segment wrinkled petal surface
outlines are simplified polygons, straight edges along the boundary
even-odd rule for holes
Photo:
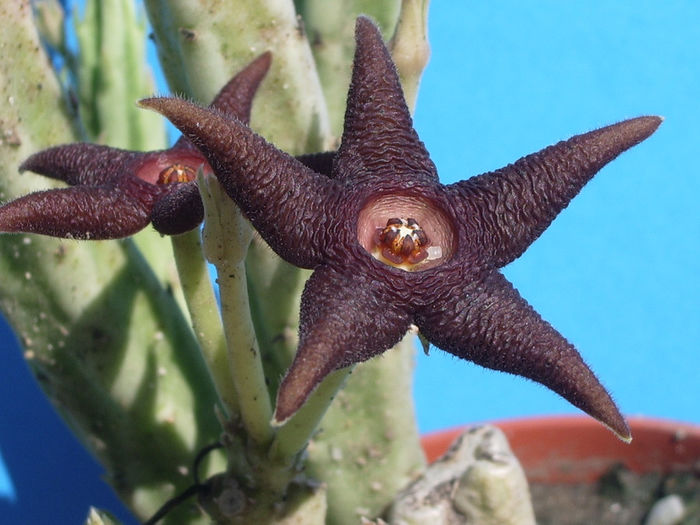
[[[356,48],[346,110],[344,131],[333,176],[338,179],[350,178],[356,183],[378,183],[388,170],[396,182],[422,179],[437,182],[437,173],[427,151],[413,128],[412,119],[404,98],[396,68],[377,28],[368,18],[359,17],[356,26]]]
[[[311,393],[328,374],[337,369],[346,367],[371,358],[394,346],[404,336],[410,325],[410,318],[404,310],[381,300],[382,294],[375,293],[377,285],[363,275],[350,276],[346,273],[324,266],[315,271],[307,283],[302,296],[302,306],[300,324],[300,344],[295,358],[280,386],[275,415],[275,421],[282,422],[295,413]]]
[[[539,316],[499,272],[490,272],[479,281],[466,285],[462,290],[422,311],[416,319],[422,333],[435,345],[457,356],[485,367],[529,378],[544,385],[608,426],[624,440],[631,438],[626,423],[609,395],[572,345]]]
[[[469,221],[479,221],[478,227],[473,229],[481,234],[479,241],[497,267],[501,267],[518,258],[580,191],[585,184],[602,168],[620,154],[648,137],[658,128],[663,119],[648,116],[628,120],[577,136],[527,156],[504,168],[456,183],[448,187],[451,197],[463,216]]]
[[[35,233],[65,238],[101,240],[129,236],[143,229],[150,222],[150,210],[158,193],[158,189],[142,182],[129,187],[97,187],[77,186],[69,188],[37,192],[27,195],[0,207],[0,231]]]
[[[228,118],[215,110],[207,109],[177,98],[152,98],[140,101],[142,105],[162,113],[202,151],[228,195],[232,198],[266,241],[282,258],[299,267],[313,268],[322,262],[324,250],[331,242],[332,220],[345,196],[342,187],[331,179],[308,168],[293,157],[277,149],[236,119]]]

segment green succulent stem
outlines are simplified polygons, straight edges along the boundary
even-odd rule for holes
[[[137,100],[153,93],[154,87],[151,73],[147,64],[145,48],[147,35],[145,17],[137,15],[133,0],[88,0],[85,5],[84,18],[75,22],[75,28],[79,42],[78,60],[71,60],[78,89],[77,93],[83,122],[90,139],[114,147],[139,150],[164,149],[167,140],[164,126],[159,118],[151,112],[142,111],[134,104],[124,104],[124,101]]]
[[[229,418],[236,417],[239,412],[238,398],[228,363],[228,352],[222,326],[218,305],[209,274],[207,263],[203,256],[200,230],[197,228],[183,234],[171,237],[175,260],[182,289],[190,316],[192,327],[220,398],[227,412]]]
[[[340,138],[342,132],[347,90],[350,79],[350,66],[354,51],[354,29],[356,17],[362,14],[369,16],[378,24],[385,38],[389,37],[396,24],[401,0],[340,0],[332,2],[325,0],[296,0],[295,4],[304,21],[311,43],[316,65],[328,107],[333,135],[336,141]]]
[[[408,108],[415,108],[420,79],[429,59],[430,53],[427,32],[427,25],[429,0],[402,0],[400,13],[396,27],[389,44],[394,62],[397,67]]]
[[[214,175],[205,177],[201,172],[198,176],[198,183],[205,211],[205,219],[203,233],[203,248],[205,256],[216,268],[221,302],[221,314],[228,353],[228,368],[237,397],[243,424],[249,436],[260,446],[268,444],[272,440],[273,432],[270,422],[272,415],[272,407],[263,369],[260,351],[250,313],[244,261],[253,233],[250,225],[237,207],[233,206]]]
[[[420,444],[411,392],[415,349],[415,338],[411,335],[377,359],[357,365],[345,388],[340,391],[324,418],[321,431],[313,439],[309,446],[308,474],[327,483],[329,504],[327,523],[335,525],[352,525],[358,522],[357,510],[362,508],[362,515],[368,518],[376,517],[400,489],[425,468],[425,461]]]
[[[83,444],[97,457],[107,471],[106,478],[126,504],[141,518],[149,517],[165,500],[191,483],[177,468],[189,465],[199,449],[216,438],[220,430],[212,410],[217,399],[195,341],[181,312],[132,241],[77,242],[34,235],[7,235],[0,238],[0,308],[16,332],[29,365],[50,401],[55,405]],[[31,154],[43,148],[80,139],[80,128],[39,40],[28,0],[0,4],[0,15],[6,26],[0,34],[0,94],[5,102],[0,109],[0,192],[4,201],[38,190],[58,186],[54,181],[30,174],[18,175],[18,165]],[[198,523],[199,511],[190,507],[176,510],[170,519]],[[209,475],[226,467],[221,455],[212,454],[202,470]]]
[[[311,272],[292,266],[278,256],[258,237],[253,237],[246,259],[246,268],[250,294],[250,310],[263,354],[263,362],[271,395],[274,398],[284,373],[292,362],[298,343],[300,297],[307,279]]]
[[[242,296],[247,296],[243,264],[234,265],[216,265],[218,276],[217,280],[221,296],[221,306],[225,329],[226,338],[229,348],[229,362],[239,399],[240,411],[244,425],[250,436],[256,443],[265,444],[271,440],[273,434],[270,422],[272,415],[272,408],[263,371],[260,352],[247,308],[247,303],[242,301]]]
[[[292,418],[279,428],[271,447],[269,455],[273,460],[281,460],[291,464],[298,455],[308,444],[334,399],[336,394],[343,385],[354,367],[348,367],[334,372],[327,376],[297,413]]]

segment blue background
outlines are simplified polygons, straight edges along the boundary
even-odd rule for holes
[[[430,150],[443,182],[452,182],[499,167],[569,136],[637,115],[658,113],[667,119],[656,134],[603,169],[524,256],[504,271],[529,302],[579,349],[626,414],[664,417],[700,423],[700,321],[700,215],[698,201],[700,178],[695,160],[700,144],[700,70],[699,51],[700,4],[688,1],[540,2],[512,2],[434,2],[430,11],[431,60],[423,79],[415,119],[418,132]],[[98,481],[101,469],[80,448],[55,415],[29,375],[9,329],[0,324],[0,523],[81,523],[90,504],[124,513],[108,488]],[[430,356],[417,355],[416,402],[422,432],[470,422],[538,414],[575,413],[576,409],[539,385],[522,379],[482,369],[433,348]]]

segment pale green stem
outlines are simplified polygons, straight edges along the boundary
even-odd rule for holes
[[[265,380],[260,353],[248,306],[248,297],[244,264],[216,264],[221,301],[222,316],[227,344],[230,370],[237,393],[243,424],[254,441],[260,444],[267,444],[272,437],[272,429],[269,423],[272,417],[272,408]]]
[[[294,416],[278,430],[270,450],[270,458],[275,459],[281,459],[290,462],[306,446],[332,402],[336,394],[352,371],[354,367],[349,367],[336,371],[328,375]]]
[[[338,0],[334,1],[322,0],[295,0],[295,5],[304,22],[305,29],[311,42],[316,66],[327,104],[332,132],[338,140],[342,133],[348,85],[350,80],[352,59],[355,47],[354,32],[356,18],[361,14],[370,16],[378,25],[386,38],[390,37],[398,17],[401,0]]]
[[[228,365],[238,400],[242,422],[251,438],[259,445],[267,445],[273,437],[273,430],[269,423],[272,417],[272,408],[263,370],[261,356],[250,312],[244,261],[248,246],[252,237],[252,229],[239,210],[223,191],[217,179],[212,176],[205,177],[200,173],[197,179],[205,210],[205,220],[203,234],[203,245],[205,257],[216,266],[221,302],[221,313],[228,352]]]
[[[221,323],[218,306],[210,279],[206,261],[203,256],[199,228],[189,232],[171,237],[173,251],[182,289],[190,315],[193,331],[197,339],[220,398],[226,408],[228,417],[232,417],[239,412],[237,396],[232,377],[228,369],[228,359],[226,342]]]
[[[429,0],[402,0],[400,15],[393,35],[389,45],[393,60],[397,68],[408,107],[414,110],[421,76],[430,56],[430,48],[427,35],[427,17]]]
[[[314,447],[309,447],[305,471],[313,478],[323,480],[327,485],[329,505],[327,523],[335,525],[354,525],[358,523],[356,508],[368,509],[368,516],[377,516],[398,491],[425,467],[420,445],[411,391],[415,349],[413,337],[406,337],[395,348],[384,353],[381,358],[358,364],[347,384],[339,393],[322,420],[323,431],[313,438]]]

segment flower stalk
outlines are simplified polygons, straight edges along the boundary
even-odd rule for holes
[[[180,283],[189,314],[193,332],[197,340],[220,399],[226,409],[228,417],[232,417],[239,412],[238,399],[228,364],[228,351],[219,313],[219,309],[206,262],[202,252],[202,245],[199,228],[189,232],[171,237],[172,245]]]
[[[272,408],[263,370],[260,351],[248,307],[248,292],[245,278],[244,259],[253,234],[252,229],[238,208],[229,205],[228,199],[221,189],[216,177],[206,177],[199,173],[198,183],[205,211],[205,218],[203,234],[203,252],[207,260],[216,267],[221,303],[221,314],[228,351],[228,364],[226,371],[230,374],[236,393],[243,425],[251,439],[259,446],[266,446],[273,436],[271,425]]]

